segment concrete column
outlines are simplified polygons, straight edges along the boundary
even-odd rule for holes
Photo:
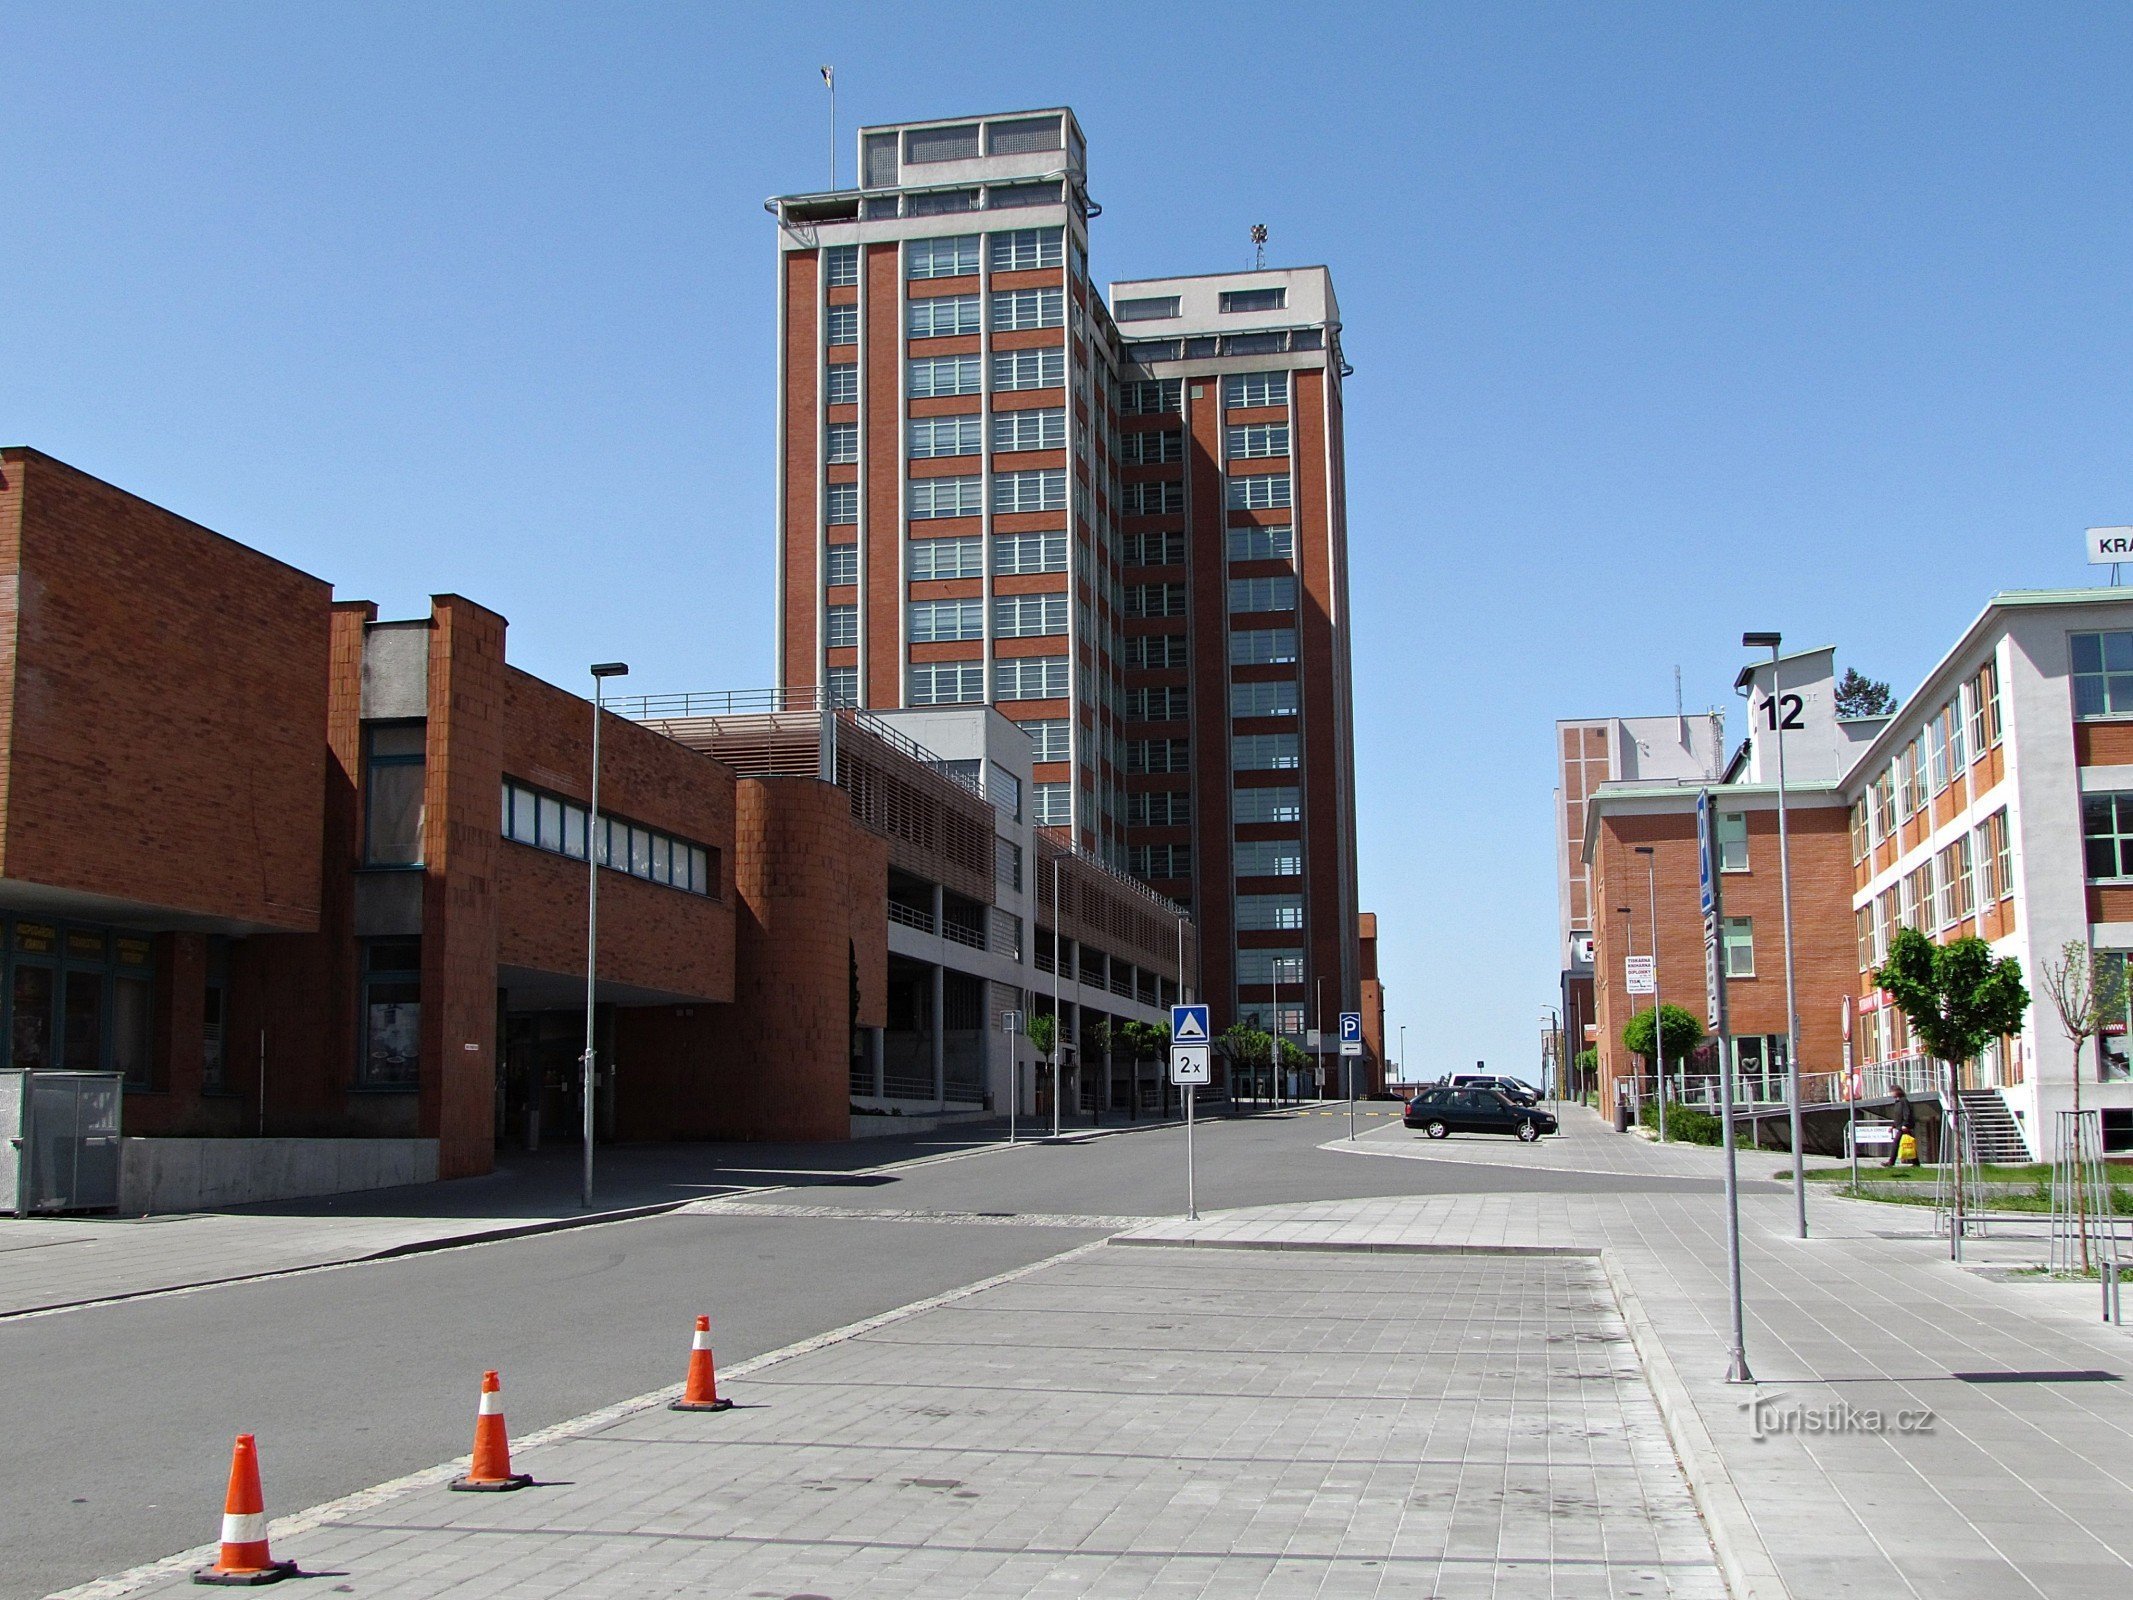
[[[885,1029],[878,1027],[867,1028],[867,1047],[872,1083],[871,1094],[878,1099],[884,1095],[885,1085]]]
[[[934,1097],[938,1106],[945,1108],[945,968],[937,964],[932,968],[932,1001],[931,1034]],[[940,905],[940,894],[937,887],[935,894],[936,912]]]

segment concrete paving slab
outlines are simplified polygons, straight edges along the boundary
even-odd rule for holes
[[[380,1491],[307,1526],[278,1549],[352,1594],[436,1595],[1370,1595],[1722,1596],[1716,1563],[1598,1262],[1572,1257],[1388,1257],[1096,1248],[811,1347],[730,1380],[739,1408],[709,1419],[639,1404],[518,1451],[543,1486],[514,1496],[451,1496],[434,1480]],[[191,1593],[182,1581],[155,1580],[140,1593]]]

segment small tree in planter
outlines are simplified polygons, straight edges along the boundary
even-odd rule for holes
[[[1963,1225],[1963,1152],[1959,1090],[1959,1069],[1976,1058],[1991,1039],[2019,1034],[2030,999],[2017,959],[1995,957],[1984,940],[1971,936],[1940,945],[1914,928],[1899,928],[1890,941],[1887,959],[1872,975],[1877,986],[1889,995],[1930,1057],[1947,1064],[1947,1085],[1943,1143],[1942,1160],[1955,1162],[1950,1253],[1959,1260]]]
[[[1100,1123],[1103,1112],[1109,1108],[1111,1073],[1111,1053],[1115,1040],[1115,1027],[1110,1019],[1102,1018],[1085,1026],[1083,1033],[1085,1060],[1100,1056],[1103,1063],[1103,1079],[1101,1090],[1096,1096],[1092,1122]]]
[[[1035,1051],[1048,1065],[1052,1065],[1052,1052],[1058,1038],[1058,1027],[1056,1015],[1031,1011],[1025,1019],[1025,1035]],[[1050,1073],[1049,1092],[1056,1097],[1058,1086],[1056,1065]]]
[[[2100,1034],[2107,1024],[2123,1015],[2126,991],[2125,962],[2118,955],[2098,955],[2084,939],[2065,942],[2059,961],[2045,960],[2042,970],[2044,991],[2052,1003],[2073,1049],[2073,1104],[2077,1125],[2082,1108],[2082,1047],[2087,1040]],[[2086,1212],[2087,1187],[2078,1181],[2071,1185],[2082,1271],[2090,1270],[2089,1224]]]
[[[1133,1067],[1132,1111],[1136,1116],[1139,1108],[1139,1064],[1150,1059],[1161,1060],[1167,1050],[1170,1036],[1168,1026],[1130,1019],[1118,1025],[1115,1036],[1126,1052]]]
[[[1269,1063],[1272,1057],[1273,1039],[1271,1035],[1240,1022],[1224,1030],[1217,1040],[1226,1059],[1252,1076],[1256,1098],[1258,1071]]]
[[[1624,1046],[1633,1054],[1651,1060],[1658,1089],[1661,1138],[1665,1136],[1666,1083],[1667,1061],[1679,1064],[1703,1041],[1705,1031],[1703,1021],[1682,1007],[1663,1003],[1658,1009],[1657,1022],[1652,1008],[1634,1014],[1622,1031]]]

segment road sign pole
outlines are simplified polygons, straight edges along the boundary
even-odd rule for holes
[[[1697,812],[1709,1017],[1719,1050],[1721,1073],[1721,1134],[1724,1147],[1724,1184],[1731,1347],[1727,1383],[1753,1383],[1745,1351],[1735,1123],[1736,1057],[1728,1034],[1727,997],[1722,948],[1723,907],[1709,790],[1699,793]]]
[[[1196,1095],[1196,1086],[1188,1083],[1185,1087],[1185,1104],[1188,1220],[1197,1221],[1194,1146],[1194,1118]]]
[[[1352,1143],[1356,1136],[1356,1105],[1354,1075],[1354,1066],[1355,1058],[1351,1056],[1342,1056],[1346,1082],[1348,1104],[1349,1138]]]

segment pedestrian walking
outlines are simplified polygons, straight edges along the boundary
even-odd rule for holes
[[[1920,1165],[1915,1134],[1916,1118],[1914,1109],[1904,1089],[1898,1085],[1893,1091],[1894,1103],[1887,1113],[1892,1129],[1889,1157],[1882,1165],[1893,1168],[1897,1164],[1905,1139],[1910,1138],[1912,1146],[1909,1164],[1916,1166]]]

